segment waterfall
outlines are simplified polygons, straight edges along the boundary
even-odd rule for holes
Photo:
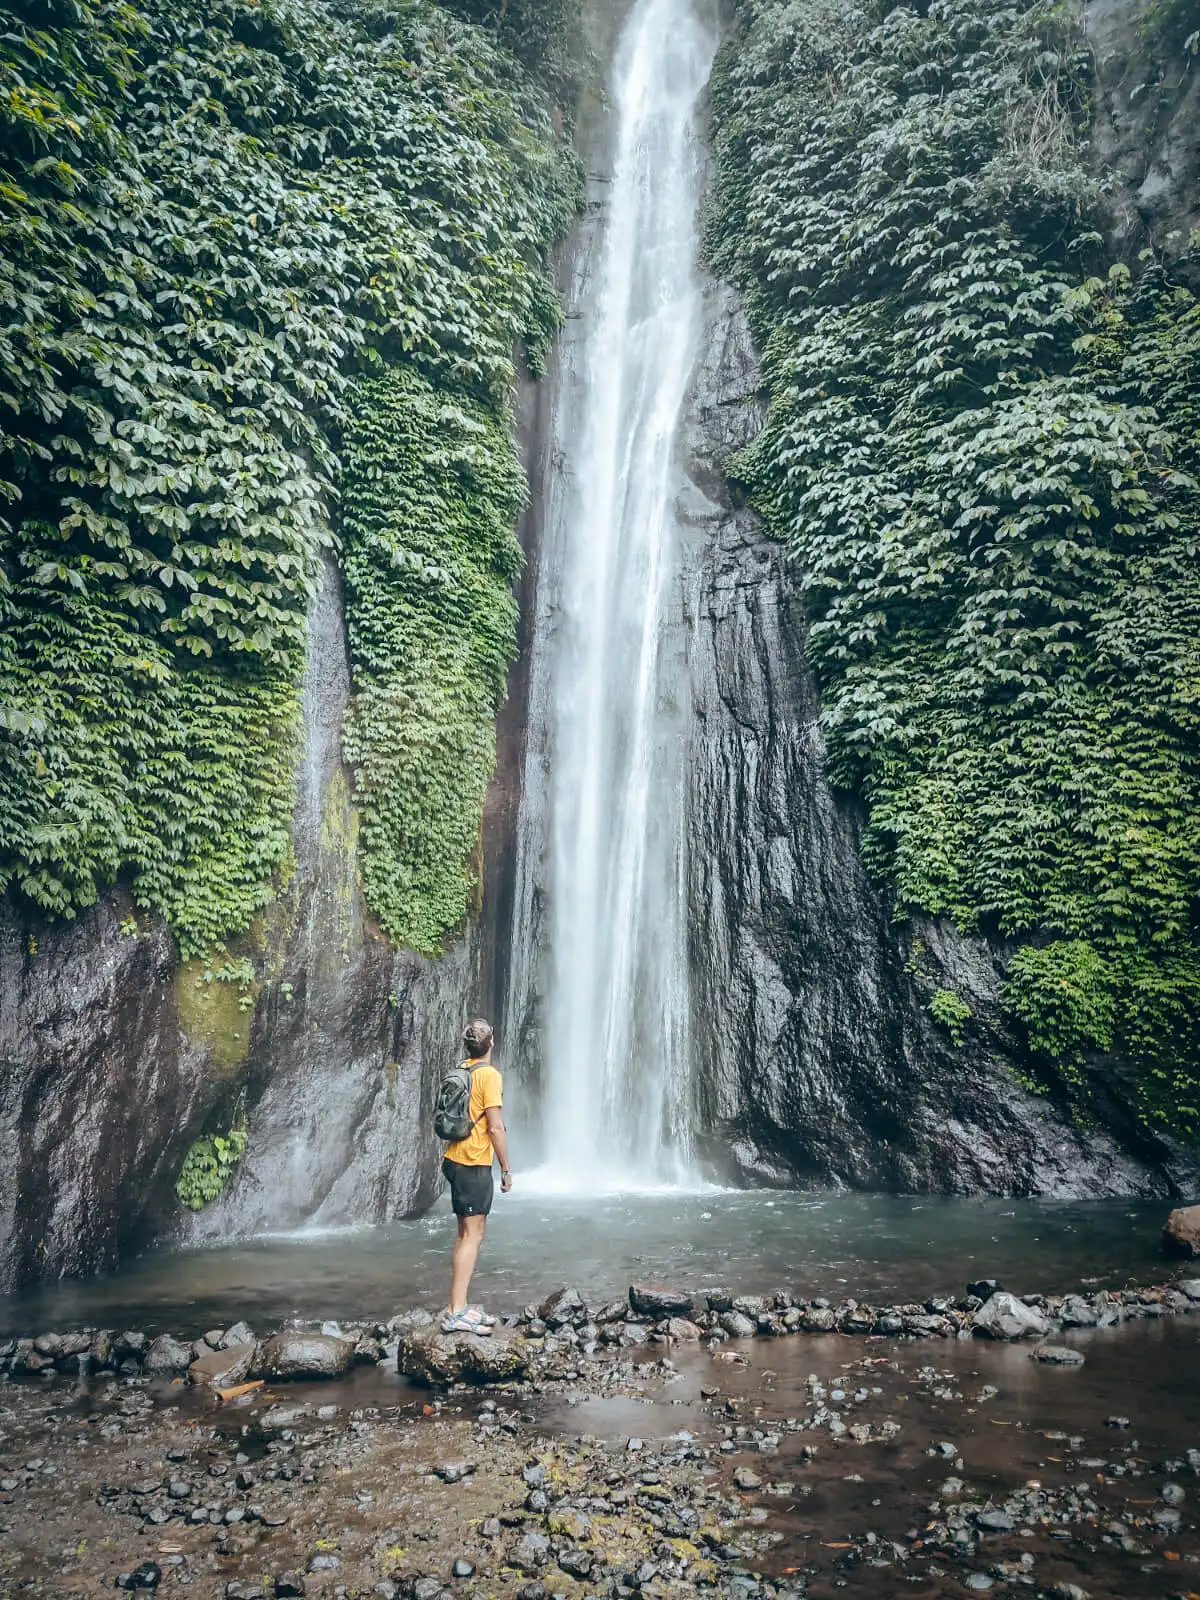
[[[577,324],[560,361],[532,644],[529,733],[524,776],[508,1017],[509,1035],[540,1087],[546,1181],[570,1189],[686,1181],[691,1171],[690,1004],[685,913],[686,859],[682,805],[689,720],[677,436],[702,329],[697,217],[703,162],[695,121],[717,41],[696,0],[635,0],[618,45],[611,89],[611,180],[601,187],[600,223],[585,236],[571,293]]]

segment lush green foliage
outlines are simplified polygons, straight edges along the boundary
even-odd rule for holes
[[[964,1042],[966,1026],[973,1014],[969,1005],[955,990],[942,988],[935,991],[929,1000],[929,1009],[935,1020],[945,1027],[955,1045],[960,1046]]]
[[[525,491],[504,415],[463,397],[449,397],[415,372],[398,369],[362,385],[346,439],[345,564],[351,657],[357,686],[345,736],[364,819],[360,837],[360,864],[368,897],[392,941],[435,955],[444,932],[464,918],[477,880],[475,860],[484,794],[494,761],[494,717],[515,645],[516,608],[511,586],[522,562],[512,523]]]
[[[186,1155],[175,1187],[178,1200],[189,1209],[197,1211],[220,1195],[243,1154],[247,1140],[247,1132],[239,1127],[217,1135],[206,1135],[193,1142]]]
[[[340,435],[349,411],[370,397],[357,375],[396,363],[491,418],[503,474],[511,470],[503,430],[517,344],[543,351],[558,313],[539,261],[575,202],[573,161],[555,144],[542,96],[486,33],[424,0],[328,5],[319,0],[186,0],[160,7],[54,0],[40,27],[10,10],[0,51],[0,489],[11,505],[0,527],[0,880],[50,912],[71,915],[121,875],[140,905],[166,911],[187,954],[246,927],[287,856],[291,776],[307,612],[338,489]],[[435,638],[420,662],[371,663],[367,688],[441,659]],[[358,747],[376,742],[366,697],[359,704]]]
[[[767,428],[737,466],[755,501],[794,553],[812,618],[810,649],[823,686],[832,771],[871,803],[866,848],[873,869],[893,882],[900,909],[919,908],[1016,943],[1007,1000],[1038,1059],[1074,1088],[1086,1053],[1114,1049],[1139,1068],[1145,1115],[1200,1127],[1200,957],[1195,934],[1200,862],[1200,493],[1199,306],[1150,263],[1137,281],[1105,262],[1077,141],[1086,118],[1088,65],[1066,11],[1016,0],[934,0],[927,9],[867,10],[849,0],[742,0],[739,27],[720,61],[713,94],[720,173],[711,240],[715,263],[745,288],[772,395]]]
[[[551,85],[564,104],[569,106],[577,89],[584,55],[581,12],[582,0],[444,0],[450,8],[490,29],[525,64]]]

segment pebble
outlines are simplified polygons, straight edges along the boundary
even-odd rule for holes
[[[162,1575],[161,1569],[155,1562],[146,1562],[131,1571],[119,1575],[116,1580],[116,1587],[128,1591],[158,1588]]]
[[[475,1567],[471,1561],[465,1558],[459,1558],[454,1563],[452,1571],[454,1578],[465,1579],[474,1575]]]

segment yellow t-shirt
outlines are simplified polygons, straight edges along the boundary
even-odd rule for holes
[[[445,1153],[446,1158],[459,1164],[471,1166],[491,1166],[494,1159],[494,1150],[484,1114],[487,1108],[499,1108],[502,1104],[502,1076],[494,1066],[484,1063],[476,1067],[472,1073],[469,1111],[474,1127],[465,1139],[448,1144]]]

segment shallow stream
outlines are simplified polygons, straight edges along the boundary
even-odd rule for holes
[[[785,1285],[801,1293],[884,1303],[923,1299],[933,1293],[961,1293],[969,1279],[987,1276],[1021,1293],[1152,1282],[1165,1272],[1160,1253],[1161,1201],[1061,1202],[846,1194],[829,1196],[757,1191],[627,1193],[589,1198],[520,1192],[497,1197],[474,1290],[497,1312],[509,1313],[571,1281],[591,1300],[621,1294],[633,1281],[668,1281],[697,1293],[717,1286],[758,1293]],[[263,1236],[218,1248],[150,1251],[116,1273],[89,1281],[62,1282],[0,1301],[0,1333],[115,1325],[191,1334],[244,1317],[261,1330],[294,1316],[314,1319],[384,1317],[401,1308],[442,1304],[454,1221],[444,1200],[422,1218],[371,1228]]]

